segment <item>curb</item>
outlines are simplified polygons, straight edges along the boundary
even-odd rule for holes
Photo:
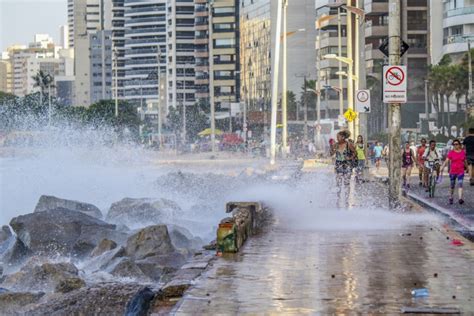
[[[423,206],[431,210],[439,213],[444,216],[448,218],[452,221],[456,223],[457,229],[456,229],[459,233],[463,234],[473,235],[474,231],[474,225],[467,220],[464,216],[453,211],[438,205],[430,201],[411,192],[410,191],[407,195],[410,199]]]

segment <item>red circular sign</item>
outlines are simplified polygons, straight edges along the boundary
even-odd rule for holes
[[[390,85],[394,86],[398,86],[404,82],[405,76],[404,71],[399,67],[394,66],[388,69],[385,75],[386,79]]]

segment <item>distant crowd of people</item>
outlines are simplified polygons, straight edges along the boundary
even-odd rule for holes
[[[449,142],[446,156],[442,155],[435,140],[427,141],[424,137],[417,147],[414,142],[404,142],[401,157],[402,184],[404,189],[410,189],[410,176],[414,167],[418,168],[419,186],[429,191],[428,179],[432,173],[436,171],[436,180],[438,181],[447,167],[450,181],[449,192],[449,204],[453,204],[456,184],[458,188],[458,204],[464,204],[463,180],[467,171],[470,177],[470,185],[474,187],[474,128],[470,128],[465,140],[455,139]],[[338,133],[336,141],[330,139],[330,154],[334,162],[338,192],[339,197],[344,190],[348,194],[351,177],[354,173],[357,184],[363,180],[363,171],[366,165],[366,150],[368,148],[369,156],[378,171],[383,159],[388,164],[390,149],[388,145],[383,146],[379,141],[366,148],[363,137],[359,135],[356,142],[351,141],[349,131],[344,130]],[[344,186],[348,189],[343,190]]]

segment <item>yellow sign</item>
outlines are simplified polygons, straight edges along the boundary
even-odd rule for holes
[[[354,121],[357,117],[357,113],[352,110],[353,109],[349,109],[344,113],[344,117],[348,120],[346,121],[350,122]]]

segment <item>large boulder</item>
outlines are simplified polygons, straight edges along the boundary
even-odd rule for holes
[[[113,203],[107,213],[106,220],[111,223],[127,225],[143,227],[153,224],[159,224],[172,222],[174,218],[182,214],[181,208],[173,201],[166,199],[162,199],[140,198],[136,199],[132,198],[125,198],[120,201]]]
[[[138,231],[127,239],[126,248],[127,255],[137,260],[149,257],[171,254],[176,251],[171,241],[166,225],[156,225],[152,226],[149,226]]]
[[[32,252],[25,246],[23,242],[16,237],[11,237],[8,241],[4,242],[0,247],[0,255],[1,253],[0,261],[10,265],[15,265],[23,262],[25,258],[27,258]]]
[[[130,283],[100,283],[78,289],[69,293],[51,298],[41,304],[31,305],[26,311],[26,315],[48,315],[52,316],[73,315],[123,315],[127,308],[127,303],[133,299],[144,287],[142,285]]]
[[[117,247],[117,243],[112,240],[106,239],[104,239],[99,242],[99,243],[93,250],[90,255],[92,257],[100,256],[101,255],[106,252],[114,249]]]
[[[106,268],[106,272],[107,272],[114,276],[128,278],[143,282],[150,281],[147,277],[137,265],[129,258],[124,257],[122,258],[118,258],[113,262]]]
[[[72,255],[83,256],[89,254],[102,239],[107,238],[120,243],[124,242],[127,236],[125,233],[115,230],[115,225],[109,224],[100,220],[79,212],[73,211],[63,208],[56,208],[56,209],[29,214],[17,217],[11,220],[10,224],[18,238],[29,251],[35,254],[42,255]]]
[[[177,248],[181,248],[189,250],[198,250],[203,246],[204,242],[198,237],[194,237],[189,230],[183,227],[175,225],[168,225],[169,234],[173,245]]]
[[[60,263],[50,263],[48,262],[40,264],[35,260],[31,260],[17,272],[11,275],[7,275],[5,279],[2,283],[2,287],[8,288],[9,290],[20,291],[52,291],[63,281],[70,278],[78,278],[78,269],[71,263],[64,262]]]
[[[0,290],[0,315],[18,315],[20,310],[26,306],[37,302],[43,297],[45,293],[41,292],[36,293],[24,292],[9,292],[11,291],[1,292]]]
[[[5,225],[1,227],[0,232],[0,244],[1,244],[8,240],[12,235],[11,231],[9,227]]]
[[[35,208],[34,212],[39,212],[51,210],[58,208],[64,208],[75,211],[81,212],[87,215],[100,219],[103,217],[101,211],[95,206],[91,204],[72,200],[63,199],[53,196],[42,195],[39,200]]]

